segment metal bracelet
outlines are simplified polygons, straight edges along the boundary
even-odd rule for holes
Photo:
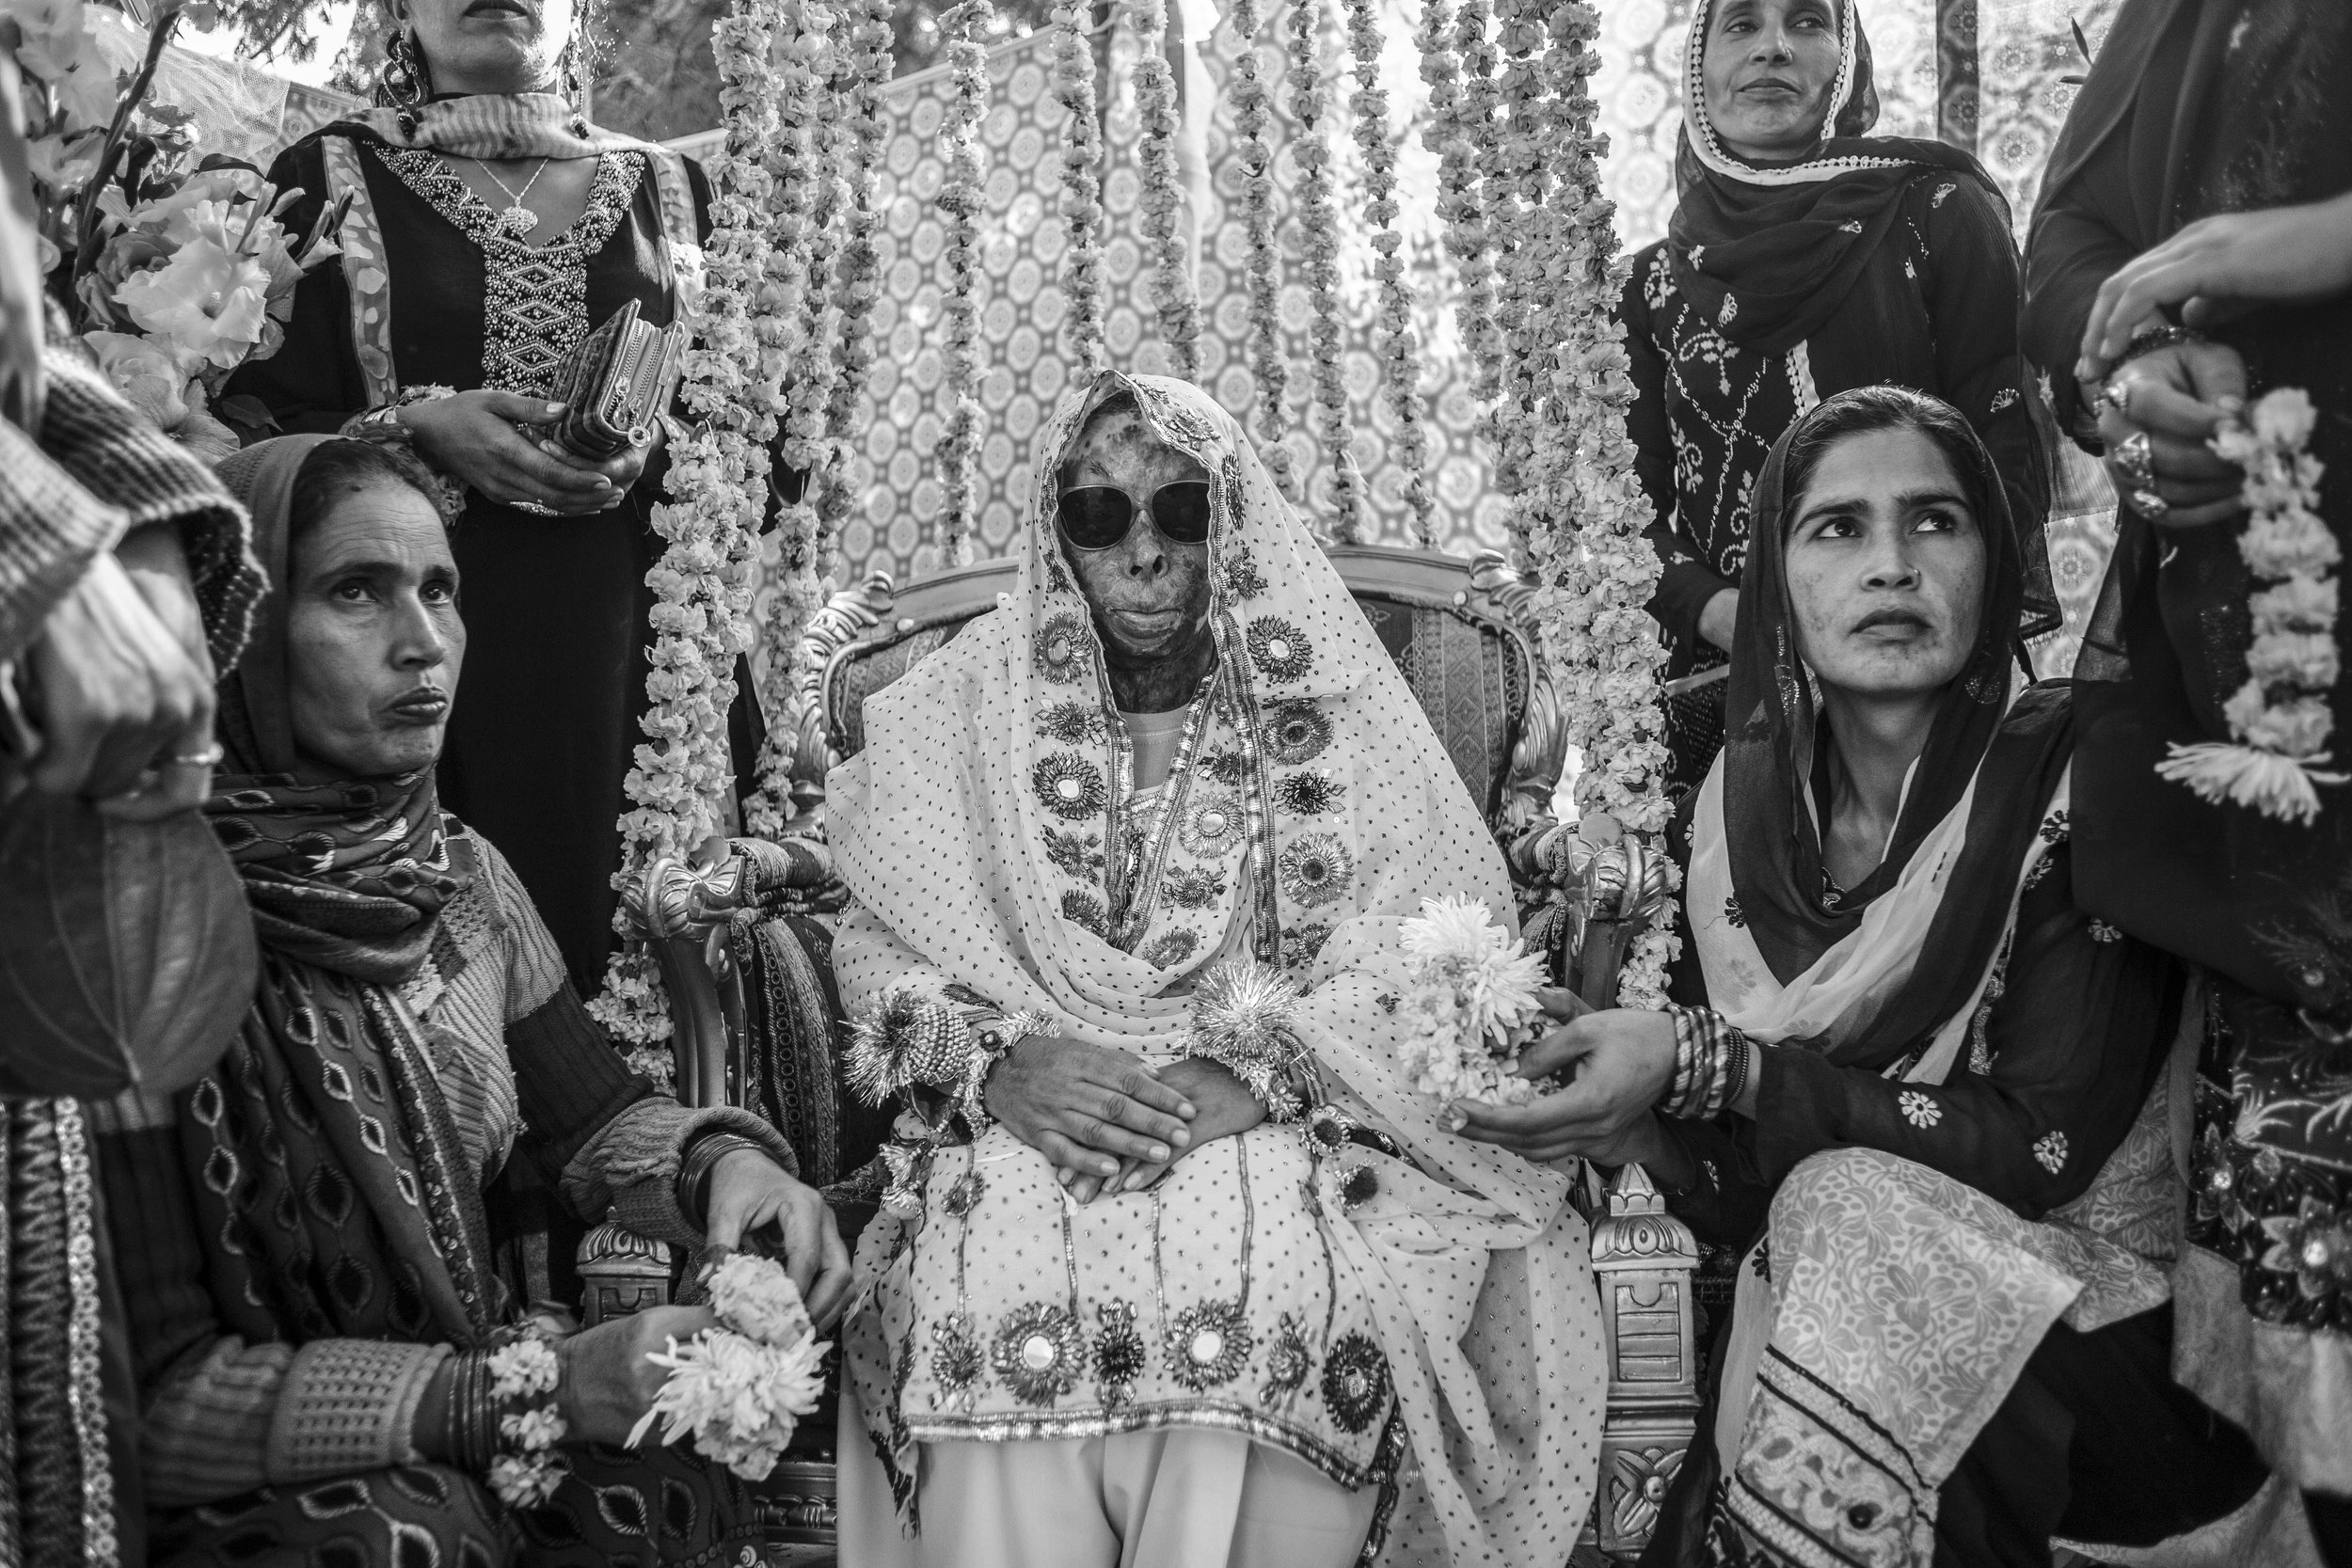
[[[707,1227],[707,1195],[702,1190],[719,1163],[728,1154],[743,1148],[765,1154],[769,1152],[757,1141],[739,1133],[713,1131],[697,1138],[682,1158],[676,1183],[676,1201],[681,1213],[697,1231]]]

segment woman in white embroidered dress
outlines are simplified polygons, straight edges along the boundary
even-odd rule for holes
[[[1424,896],[1454,892],[1511,911],[1501,858],[1443,751],[1349,594],[1227,414],[1187,383],[1104,374],[1071,391],[1042,436],[1016,591],[867,706],[868,748],[829,781],[834,847],[858,902],[835,946],[846,1007],[870,1019],[861,1068],[985,1105],[977,1138],[900,1157],[901,1183],[861,1245],[862,1303],[849,1329],[842,1479],[845,1560],[864,1563],[1339,1565],[1385,1548],[1387,1561],[1558,1564],[1591,1501],[1603,1377],[1584,1228],[1560,1173],[1449,1134],[1395,1067],[1403,1025],[1375,973]],[[1194,999],[1247,962],[1302,990],[1287,1012],[1320,1139],[1278,1122],[1224,1065],[1184,1057]],[[980,1043],[892,1073],[927,1045],[873,1015],[937,1021],[944,1004]]]

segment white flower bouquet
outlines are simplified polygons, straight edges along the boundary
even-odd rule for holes
[[[1448,896],[1422,901],[1421,915],[1402,922],[1405,989],[1397,999],[1396,1015],[1411,1023],[1401,1061],[1417,1092],[1446,1101],[1466,1100],[1493,1104],[1524,1104],[1543,1092],[1537,1084],[1515,1075],[1520,1053],[1535,1037],[1544,1010],[1538,990],[1544,983],[1543,960],[1494,922],[1488,907],[1481,900]]]
[[[264,409],[215,407],[221,385],[241,364],[277,352],[303,275],[339,252],[330,238],[341,214],[327,211],[306,236],[289,235],[279,217],[301,192],[278,190],[247,166],[198,154],[198,115],[154,90],[166,46],[183,16],[210,25],[210,10],[164,0],[143,32],[118,11],[74,0],[47,0],[8,13],[21,25],[13,57],[24,78],[20,100],[43,269],[105,376],[164,431],[215,460],[237,448],[239,437],[221,418],[260,430],[270,425]]]
[[[696,1450],[750,1481],[767,1478],[788,1445],[801,1418],[814,1412],[822,1386],[822,1360],[831,1344],[819,1342],[796,1286],[777,1261],[738,1251],[716,1265],[707,1279],[711,1305],[722,1324],[646,1358],[671,1373],[659,1395],[629,1434],[629,1446],[639,1445],[658,1423],[665,1445],[691,1435]]]

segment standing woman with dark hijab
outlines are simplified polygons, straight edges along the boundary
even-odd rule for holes
[[[2131,0],[2120,9],[2054,153],[2031,239],[2026,337],[2076,434],[2103,455],[2123,509],[2115,555],[2078,663],[2077,856],[2087,905],[2119,927],[2210,972],[2215,999],[2200,1094],[2193,1243],[2176,1274],[2187,1384],[2262,1439],[2265,1456],[2302,1491],[2312,1536],[2330,1563],[2352,1564],[2352,623],[2341,601],[2352,543],[2352,10],[2338,0]],[[2285,667],[2259,655],[2252,609],[2282,594],[2251,575],[2241,473],[2207,445],[2221,425],[2280,387],[2306,391],[2315,413],[2308,451],[2324,465],[2315,512],[2334,556],[2318,598],[2268,642],[2296,648]],[[2300,710],[2311,812],[2280,816],[2158,772],[2184,749],[2233,741],[2248,719]]]
[[[1974,157],[1938,141],[1867,135],[1880,108],[1856,0],[1711,0],[1693,20],[1686,43],[1677,206],[1666,238],[1636,253],[1620,307],[1637,397],[1628,416],[1641,480],[1658,517],[1649,532],[1664,569],[1649,608],[1673,642],[1670,680],[1723,667],[1729,651],[1749,531],[1749,492],[1776,438],[1804,411],[1841,389],[1887,382],[1931,393],[1957,407],[1993,453],[2026,550],[2023,636],[2058,625],[2040,538],[2047,491],[2029,399],[2035,394],[2015,340],[2020,271],[2006,202]],[[1722,739],[1723,686],[1703,682],[1670,701],[1671,786],[1694,788]]]
[[[589,124],[575,103],[583,45],[576,0],[394,0],[378,103],[289,148],[269,172],[281,188],[303,190],[286,221],[299,230],[346,198],[340,264],[315,268],[299,286],[282,350],[240,371],[230,389],[260,398],[286,432],[330,434],[377,422],[403,426],[425,460],[467,487],[465,512],[452,536],[466,583],[475,669],[439,770],[442,800],[501,846],[546,917],[577,990],[596,994],[611,950],[624,783],[644,736],[652,594],[645,579],[662,546],[648,522],[668,468],[661,437],[599,465],[543,449],[528,428],[548,420],[553,372],[568,349],[630,302],[656,326],[675,322],[700,292],[710,189],[698,166],[668,150]],[[748,694],[738,703],[738,756],[756,754]]]

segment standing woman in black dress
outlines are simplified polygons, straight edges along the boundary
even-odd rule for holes
[[[1775,441],[1801,415],[1840,390],[1889,382],[1933,395],[1958,408],[1994,456],[2020,534],[2027,591],[2021,636],[2058,626],[2042,537],[2048,488],[2030,403],[2036,392],[2017,343],[2019,261],[2006,201],[1974,157],[1943,142],[1871,135],[1880,108],[1857,0],[1707,0],[1695,7],[1685,50],[1677,204],[1666,238],[1634,253],[1620,306],[1636,399],[1627,414],[1639,478],[1656,514],[1648,534],[1663,563],[1649,609],[1672,644],[1672,680],[1725,666],[1749,536],[1749,492]],[[1669,698],[1670,788],[1697,785],[1722,740],[1723,682]]]
[[[300,284],[281,351],[241,371],[230,390],[258,396],[286,432],[335,432],[358,422],[397,421],[429,463],[466,485],[465,514],[453,531],[475,672],[438,770],[442,801],[503,847],[550,927],[577,989],[594,994],[611,951],[624,784],[645,709],[650,595],[645,579],[662,544],[648,524],[667,463],[660,443],[600,464],[548,453],[520,426],[548,420],[553,372],[567,349],[631,299],[649,324],[668,325],[699,291],[709,191],[700,167],[668,150],[591,126],[576,106],[580,50],[574,0],[396,0],[378,107],[325,128],[282,153],[269,178],[305,193],[286,220],[298,229],[347,195],[340,264],[317,268]],[[738,756],[743,750],[749,698],[738,702]]]

